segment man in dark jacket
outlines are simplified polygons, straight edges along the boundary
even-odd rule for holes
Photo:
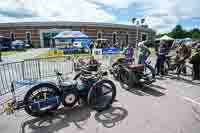
[[[92,42],[89,47],[90,47],[90,54],[92,55],[93,50],[94,46],[94,42]]]
[[[159,48],[156,50],[157,59],[156,62],[156,71],[157,69],[156,75],[160,75],[158,74],[164,75],[164,65],[167,53],[168,53],[168,50],[165,42],[163,41],[161,41],[160,44]]]
[[[197,50],[195,55],[191,57],[190,62],[192,65],[193,63],[193,69],[194,73],[193,76],[193,80],[200,80],[200,44],[198,44],[197,49],[195,50]]]

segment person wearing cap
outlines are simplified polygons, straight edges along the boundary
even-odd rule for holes
[[[195,55],[191,57],[190,62],[193,66],[193,70],[194,72],[193,76],[193,80],[200,80],[200,44],[197,45],[197,46]]]
[[[139,50],[138,48],[139,53],[138,51],[139,55],[138,56],[138,64],[145,64],[145,63],[147,59],[151,53],[149,49],[147,49],[149,48],[145,46],[146,41],[143,41],[139,43],[138,46]]]

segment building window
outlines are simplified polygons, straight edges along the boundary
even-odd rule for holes
[[[116,42],[117,34],[116,32],[114,33],[113,34],[113,38],[112,41],[114,45]]]
[[[129,42],[128,39],[129,41],[129,36],[127,32],[126,37],[126,39],[125,42],[127,46]]]
[[[15,34],[12,32],[10,32],[10,35],[11,41],[15,41]]]
[[[148,34],[146,33],[141,33],[141,40],[144,41],[148,40]]]
[[[97,32],[97,39],[102,39],[102,32]]]
[[[97,32],[97,37],[98,42],[97,40],[98,45],[101,43],[101,40],[98,40],[98,39],[102,39],[102,32]]]
[[[26,40],[27,44],[31,44],[31,32],[26,32]]]

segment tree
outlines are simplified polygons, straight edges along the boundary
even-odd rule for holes
[[[182,26],[180,25],[176,25],[176,26],[172,31],[170,34],[170,36],[171,36],[176,39],[181,39],[186,37],[187,33],[187,31],[183,30]]]
[[[197,40],[195,39],[200,39],[200,32],[193,32],[192,35],[192,39]]]
[[[172,31],[168,33],[164,33],[157,35],[157,37],[161,37],[165,35],[169,35],[168,36],[173,38],[176,39],[181,39],[186,38],[188,37],[196,40],[197,38],[199,41],[200,37],[200,29],[196,28],[193,29],[189,31],[184,30],[181,25],[176,25],[176,26]]]

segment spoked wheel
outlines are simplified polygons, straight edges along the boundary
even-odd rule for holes
[[[119,74],[120,81],[121,83],[129,86],[130,82],[130,75],[131,71],[130,73],[129,69],[122,67],[121,69],[120,67]]]
[[[165,74],[169,74],[169,68],[170,70],[169,66],[170,68],[169,63],[169,62],[165,61],[164,64],[164,72]]]
[[[155,71],[153,67],[151,65],[147,64],[146,64],[144,69],[144,73],[145,77],[146,77],[150,80],[156,79],[155,78]]]
[[[24,98],[24,102],[26,106],[25,107],[25,112],[35,117],[40,117],[49,114],[49,112],[56,110],[60,104],[60,100],[56,100],[47,106],[43,107],[44,108],[38,106],[39,108],[34,108],[33,105],[34,103],[40,103],[38,102],[43,101],[49,98],[52,98],[60,95],[60,92],[56,86],[49,84],[40,84],[36,86],[35,86],[28,91]],[[36,104],[35,105],[37,106]]]
[[[118,73],[119,65],[118,67],[119,64],[118,63],[114,63],[112,66],[112,73],[113,77],[117,80],[119,80],[119,76]]]
[[[102,80],[97,83],[96,84],[95,86],[90,89],[88,96],[88,104],[94,109],[98,111],[102,111],[110,107],[110,106],[113,102],[116,96],[116,87],[114,83],[112,81],[108,80]]]
[[[178,76],[178,79],[182,79],[186,80],[191,81],[194,73],[192,67],[188,65],[181,65],[178,71],[179,72],[177,76]]]

